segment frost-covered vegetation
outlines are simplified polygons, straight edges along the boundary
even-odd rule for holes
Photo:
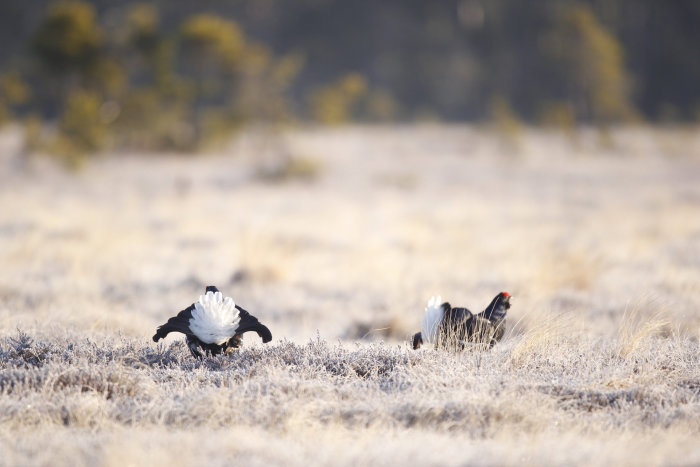
[[[134,433],[142,433],[160,453],[172,439],[197,439],[193,449],[173,449],[156,463],[184,465],[195,463],[203,454],[196,446],[203,442],[207,462],[278,463],[288,465],[404,462],[413,459],[429,464],[485,463],[489,464],[577,462],[602,465],[625,460],[631,464],[699,462],[700,458],[695,441],[700,431],[700,379],[697,341],[679,337],[648,337],[623,357],[617,339],[593,339],[581,334],[545,334],[533,349],[526,335],[512,339],[488,352],[477,351],[458,354],[428,350],[412,351],[405,345],[329,343],[318,338],[302,345],[283,340],[266,347],[254,346],[223,356],[195,361],[181,343],[157,347],[128,338],[95,339],[86,334],[70,333],[57,336],[29,335],[21,332],[5,337],[0,345],[2,446],[13,455],[3,460],[10,464],[40,463],[81,464],[121,462],[140,463],[144,440],[131,452]],[[66,443],[69,436],[77,436],[66,459],[53,457],[54,445]],[[115,439],[132,431],[121,454],[115,457],[107,448]],[[34,443],[37,431],[58,436],[38,450]],[[320,433],[348,440],[340,450],[339,439],[319,443]],[[250,433],[237,443],[238,433],[249,430],[260,438],[249,443]],[[564,437],[566,449],[552,449],[550,444]]]
[[[224,153],[195,158],[125,156],[100,158],[77,173],[68,173],[45,158],[27,158],[16,151],[18,140],[12,132],[0,136],[0,443],[0,465],[350,465],[418,463],[428,465],[671,465],[700,463],[700,298],[700,215],[700,145],[696,134],[673,130],[582,132],[577,139],[528,129],[513,139],[471,127],[412,126],[307,130],[278,134],[246,132]],[[156,326],[194,301],[212,283],[271,328],[274,340],[264,347],[255,335],[245,337],[242,350],[199,361],[192,358],[179,335],[156,344],[150,340]],[[479,312],[502,289],[513,295],[504,339],[488,351],[478,348],[459,353],[410,348],[409,337],[420,329],[423,309],[432,294]],[[314,177],[297,176],[286,164],[293,159],[307,160],[317,168]]]

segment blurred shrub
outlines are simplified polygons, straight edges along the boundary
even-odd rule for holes
[[[304,63],[298,55],[289,55],[278,58],[264,45],[248,42],[236,22],[201,13],[185,21],[180,29],[179,44],[178,68],[183,79],[193,85],[194,99],[191,124],[195,131],[197,147],[206,147],[225,141],[242,123],[260,121],[271,122],[287,120],[291,113],[286,92]]]
[[[0,101],[0,126],[4,125],[6,123],[12,119],[12,113],[8,106],[1,100]]]
[[[510,150],[514,150],[518,148],[522,131],[522,123],[506,98],[502,96],[495,96],[490,100],[489,111],[490,117],[492,124],[500,137],[503,144]]]
[[[147,54],[156,48],[159,40],[158,36],[159,18],[158,12],[155,6],[151,4],[141,3],[129,5],[127,12],[127,19],[126,30],[129,44],[142,53]]]
[[[51,103],[47,110],[51,117],[67,105],[68,97],[81,90],[95,92],[104,96],[117,97],[127,84],[128,78],[123,66],[109,48],[106,35],[98,23],[94,7],[87,2],[73,1],[53,4],[34,35],[32,42],[32,49],[37,60],[40,71],[35,78],[40,100],[45,100]]]
[[[574,107],[570,102],[564,101],[547,101],[541,105],[539,116],[539,122],[546,126],[566,129],[570,129],[576,127],[576,115]]]
[[[18,72],[14,70],[6,73],[0,74],[0,126],[14,118],[13,107],[21,105],[27,102],[31,95],[31,90]]]
[[[622,48],[617,40],[598,20],[588,6],[577,4],[564,9],[562,16],[550,32],[544,35],[543,42],[545,53],[555,66],[562,87],[558,92],[563,96],[568,96],[568,100],[574,107],[577,119],[602,122],[622,121],[634,118],[635,114],[631,101],[629,79],[625,71]]]
[[[41,94],[37,100],[43,117],[57,120],[56,129],[48,147],[73,164],[85,155],[113,144],[117,147],[156,150],[192,151],[224,140],[246,120],[277,121],[290,118],[291,112],[287,92],[303,63],[298,55],[276,57],[266,46],[247,42],[241,29],[235,21],[208,14],[198,14],[185,19],[174,35],[162,34],[157,8],[151,4],[142,3],[125,6],[125,15],[115,15],[107,30],[100,27],[93,5],[79,1],[54,3],[36,30],[32,41],[35,63],[33,83]],[[4,94],[0,80],[0,119],[10,118],[9,98],[4,95],[21,95],[16,85]],[[42,131],[27,131],[32,140],[41,140]],[[32,142],[26,147],[35,148],[41,146]]]
[[[308,100],[310,114],[315,121],[325,124],[336,125],[361,120],[379,122],[395,120],[399,113],[399,105],[388,90],[378,89],[371,89],[366,79],[360,73],[348,73],[333,83],[321,87],[311,93]]]
[[[314,119],[322,123],[329,124],[338,124],[347,122],[356,116],[361,98],[365,96],[367,92],[367,83],[364,77],[357,73],[351,73],[344,76],[334,83],[323,87],[311,94],[310,100],[311,112]]]
[[[43,131],[44,127],[40,118],[34,115],[33,115],[26,118],[24,122],[23,152],[26,154],[32,154],[42,149],[44,144]]]
[[[293,156],[286,159],[286,163],[284,165],[284,169],[281,173],[283,179],[296,179],[306,181],[315,181],[321,173],[324,165],[318,160],[311,157]]]
[[[217,16],[208,14],[198,14],[186,20],[180,28],[180,37],[186,56],[200,65],[205,73],[211,72],[211,66],[220,66],[230,72],[242,55],[245,43],[243,34],[238,25],[234,21],[221,18]]]
[[[85,88],[90,89],[94,89],[107,96],[115,97],[119,96],[126,86],[128,78],[123,67],[117,60],[110,57],[98,57],[86,71],[85,75],[88,84]]]
[[[197,117],[196,125],[197,129],[197,134],[200,148],[207,147],[215,147],[226,143],[233,132],[242,122],[230,108],[226,107],[210,107],[200,111]]]
[[[323,170],[323,164],[317,159],[305,156],[298,156],[288,155],[279,159],[273,164],[269,164],[258,168],[257,174],[260,179],[270,182],[282,182],[296,180],[307,182],[312,182],[318,179]]]
[[[100,111],[104,101],[95,92],[81,91],[74,92],[68,97],[65,110],[58,120],[57,132],[50,148],[57,154],[63,157],[68,164],[74,166],[79,165],[87,154],[97,152],[105,147],[108,139],[108,131],[107,124],[102,120]]]
[[[19,72],[14,70],[0,75],[0,94],[5,101],[11,104],[24,104],[31,96],[31,91],[27,83],[24,81]]]
[[[0,121],[35,113],[52,126],[63,113],[69,96],[77,91],[96,92],[103,101],[115,101],[121,110],[119,126],[110,127],[110,133],[135,129],[138,135],[114,135],[125,146],[132,140],[154,149],[171,147],[196,148],[224,138],[245,121],[289,121],[299,116],[330,124],[357,121],[494,119],[489,97],[503,95],[521,118],[565,128],[575,123],[606,124],[636,119],[635,103],[649,116],[668,123],[692,120],[699,98],[695,83],[700,67],[692,44],[700,9],[681,6],[684,2],[655,2],[552,0],[540,2],[484,1],[433,2],[430,9],[400,2],[378,9],[367,2],[339,9],[340,1],[276,2],[274,8],[247,8],[256,2],[217,2],[208,6],[229,18],[211,13],[188,15],[201,7],[185,2],[150,2],[137,3],[51,0],[45,11],[28,2],[5,2],[5,34],[21,43],[24,25],[36,26],[25,45],[6,40],[3,66],[17,69],[32,88],[32,102],[14,103],[0,95]],[[135,106],[130,100],[146,91],[155,94],[147,99],[150,117],[177,108],[176,114],[140,120],[139,126],[125,124]],[[270,46],[254,42],[243,32],[250,23],[262,37],[271,38]],[[189,97],[168,105],[173,88],[188,88]],[[301,87],[295,80],[304,66],[311,67]],[[398,35],[381,30],[386,21],[394,21]],[[650,26],[655,34],[654,47],[644,47]],[[357,36],[353,24],[367,24],[367,32]],[[386,89],[375,88],[369,77],[380,79]],[[358,73],[342,74],[350,62]],[[13,25],[15,14],[21,12],[22,24]],[[298,21],[309,14],[322,21]],[[145,138],[150,124],[155,138]],[[280,57],[276,50],[294,51]],[[31,57],[14,51],[32,51]],[[637,73],[633,81],[626,68]]]
[[[58,3],[51,6],[46,17],[39,27],[34,37],[33,47],[43,64],[55,70],[62,71],[75,68],[85,67],[97,56],[103,41],[103,34],[97,23],[94,7],[88,3],[76,1]]]
[[[276,58],[267,47],[257,44],[249,44],[245,49],[241,62],[241,71],[237,77],[235,94],[236,98],[233,104],[236,113],[242,119],[250,120],[254,122],[281,122],[291,120],[294,113],[289,96],[289,91],[291,86],[304,64],[303,57],[297,54],[289,54]]]
[[[175,55],[175,45],[172,39],[164,37],[159,30],[160,22],[158,11],[152,4],[145,4],[139,3],[128,6],[125,29],[126,33],[126,38],[122,54],[129,58],[131,80],[142,85],[149,82],[152,86],[168,88],[177,79],[174,67]]]
[[[576,112],[574,107],[569,101],[546,101],[540,106],[539,117],[539,123],[543,126],[556,129],[564,133],[569,139],[572,144],[576,146],[580,144],[577,125]]]
[[[146,150],[167,150],[188,151],[193,149],[196,145],[196,137],[194,128],[190,121],[191,116],[190,99],[191,92],[184,86],[174,86],[167,92],[154,87],[135,88],[129,91],[122,100],[119,114],[114,124],[118,146]]]

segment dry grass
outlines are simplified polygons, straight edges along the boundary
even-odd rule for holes
[[[534,356],[540,355],[555,345],[563,343],[578,330],[572,315],[563,313],[557,314],[552,314],[534,311],[527,316],[527,326],[513,347],[510,356],[512,363],[516,366],[523,366]],[[520,323],[516,323],[516,326],[512,327],[512,332],[516,332]]]
[[[551,341],[529,351],[526,364],[513,366],[513,360],[523,355],[521,345],[528,337],[515,337],[490,351],[476,350],[459,353],[430,350],[411,351],[406,346],[330,344],[318,338],[301,345],[282,340],[270,346],[253,346],[226,356],[194,361],[181,343],[157,346],[126,338],[95,341],[78,333],[52,338],[18,332],[0,342],[0,358],[3,364],[0,386],[0,445],[21,465],[46,455],[28,442],[33,430],[64,437],[73,432],[72,448],[64,458],[45,458],[43,464],[114,463],[112,445],[120,438],[129,448],[122,455],[135,461],[140,457],[158,459],[171,441],[191,438],[176,458],[164,456],[179,466],[194,462],[204,449],[210,461],[217,464],[233,458],[240,462],[313,463],[391,462],[417,455],[428,463],[456,463],[488,459],[488,463],[521,463],[510,451],[533,457],[533,462],[590,462],[601,465],[629,456],[627,463],[648,463],[650,456],[663,455],[662,464],[698,460],[699,453],[687,445],[700,431],[697,414],[700,403],[697,343],[687,339],[654,339],[654,345],[639,359],[619,359],[616,342],[591,341],[578,334],[565,341]],[[628,447],[604,443],[612,437],[623,441],[630,433],[664,439],[683,451],[674,451],[662,442],[646,448],[644,458]],[[301,458],[271,452],[267,444],[310,454],[318,433],[326,433],[319,454]],[[236,439],[226,432],[240,433],[246,427],[263,439],[244,438],[251,444],[216,445],[209,436]],[[581,443],[571,452],[547,453],[549,443],[579,435]],[[485,451],[467,447],[463,451],[439,448],[460,440],[470,440]],[[129,432],[148,433],[155,453],[143,453],[146,447]],[[381,450],[386,436],[394,451]],[[351,444],[338,452],[340,438]],[[592,450],[608,447],[591,460]],[[540,443],[524,450],[523,441]],[[423,436],[436,444],[422,444]]]
[[[650,337],[660,334],[669,326],[670,321],[665,317],[666,313],[663,309],[654,311],[650,314],[643,311],[643,307],[640,302],[625,310],[619,328],[619,334],[620,338],[618,348],[618,352],[621,357],[625,358],[636,352],[640,352],[644,350],[645,345],[652,345]]]
[[[260,178],[255,144],[243,138],[227,153],[193,159],[123,156],[98,160],[77,174],[67,174],[42,159],[16,159],[14,134],[0,135],[0,428],[0,465],[271,465],[349,465],[418,463],[428,465],[687,465],[700,463],[700,296],[700,186],[700,142],[690,134],[667,155],[669,134],[649,128],[613,131],[614,147],[600,147],[594,132],[582,131],[573,147],[566,136],[526,130],[519,134],[517,158],[484,129],[437,126],[303,130],[277,135],[264,156],[272,160],[303,153],[324,169],[302,183],[292,177],[273,184]],[[156,326],[193,301],[206,284],[215,284],[269,326],[275,340],[263,347],[250,335],[242,351],[195,362],[177,335],[156,346],[149,340]],[[426,300],[433,294],[478,313],[502,289],[514,295],[504,339],[489,352],[474,345],[464,352],[412,351],[407,340],[419,329]]]

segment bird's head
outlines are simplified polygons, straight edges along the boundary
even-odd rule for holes
[[[505,308],[507,311],[511,306],[510,301],[511,295],[507,292],[504,291],[499,293],[498,297],[499,299],[499,303],[501,303]]]
[[[511,306],[510,302],[511,296],[509,293],[504,291],[499,293],[492,301],[483,312],[484,317],[491,320],[499,320],[505,318],[507,311]]]

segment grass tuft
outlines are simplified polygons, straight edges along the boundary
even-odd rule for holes
[[[649,344],[651,338],[660,334],[668,328],[670,321],[664,315],[664,310],[659,310],[647,312],[646,307],[641,303],[636,303],[632,307],[628,307],[623,314],[618,331],[619,340],[617,349],[617,353],[621,358],[626,358],[635,353],[643,350],[644,346]]]

